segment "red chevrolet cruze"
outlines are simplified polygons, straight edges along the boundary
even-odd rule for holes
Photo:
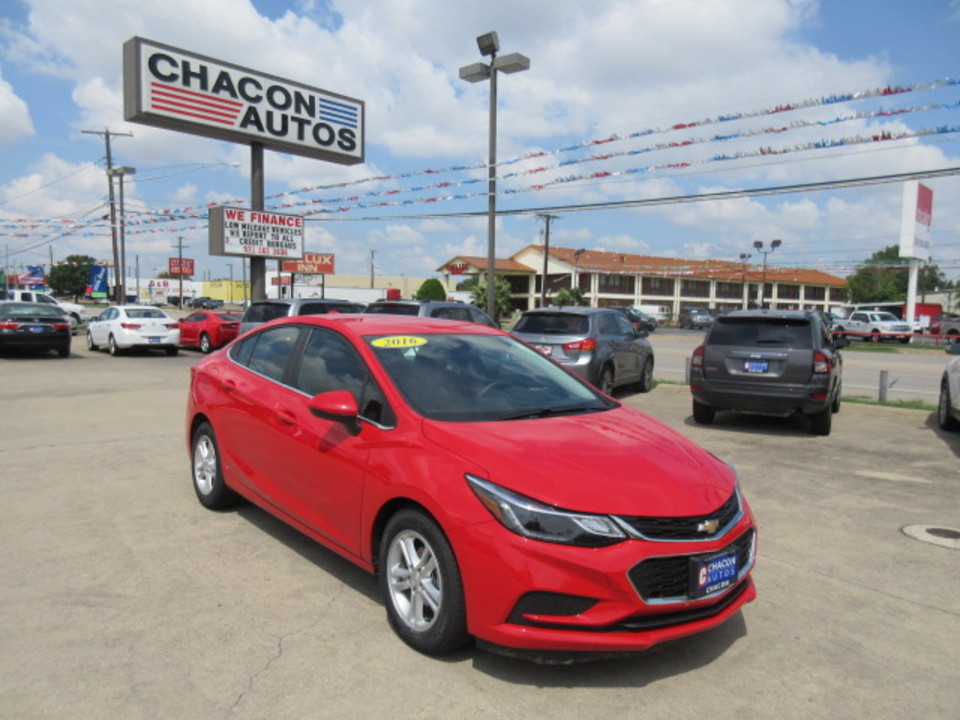
[[[718,626],[756,596],[750,573],[756,557],[756,530],[732,467],[638,410],[623,406],[525,344],[499,330],[471,323],[367,314],[290,317],[267,324],[193,366],[186,424],[196,493],[203,506],[220,510],[244,497],[365,569],[378,574],[390,624],[405,642],[424,653],[442,653],[464,645],[472,636],[494,647],[543,651],[633,651]]]

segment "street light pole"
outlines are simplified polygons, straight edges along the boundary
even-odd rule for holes
[[[746,281],[746,262],[752,255],[748,253],[740,253],[739,258],[741,263],[742,283],[742,309],[746,310],[748,306],[749,293]]]
[[[757,249],[763,256],[763,260],[762,281],[759,296],[760,303],[760,308],[764,309],[764,300],[765,286],[767,267],[767,256],[778,248],[783,242],[779,239],[775,239],[771,241],[771,245],[769,249],[765,249],[762,241],[758,240],[753,243],[753,247]]]
[[[477,37],[477,43],[481,55],[490,57],[490,64],[476,63],[459,68],[459,78],[472,83],[489,80],[490,88],[488,155],[488,227],[486,289],[487,313],[492,318],[496,317],[495,287],[496,235],[496,171],[497,103],[497,72],[513,73],[529,69],[530,59],[516,52],[498,58],[499,44],[497,32],[491,32]]]

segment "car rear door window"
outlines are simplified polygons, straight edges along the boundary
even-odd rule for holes
[[[253,371],[263,375],[278,382],[283,382],[292,355],[301,330],[295,326],[286,325],[261,332],[256,337],[256,342],[250,353],[247,365]]]
[[[289,314],[289,305],[285,303],[270,302],[270,303],[253,304],[248,309],[244,318],[244,322],[253,323],[265,323],[278,318],[285,317]]]
[[[589,319],[584,315],[576,315],[569,313],[536,313],[521,317],[514,329],[516,332],[550,334],[586,335],[589,330]]]
[[[463,307],[442,307],[434,308],[431,312],[431,316],[435,318],[471,322],[471,319],[467,311],[465,306]]]

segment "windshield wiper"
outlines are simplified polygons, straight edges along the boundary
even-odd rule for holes
[[[500,416],[496,420],[505,420],[522,419],[544,417],[559,415],[584,413],[589,412],[597,412],[608,408],[592,405],[572,405],[570,406],[545,407],[511,413]]]

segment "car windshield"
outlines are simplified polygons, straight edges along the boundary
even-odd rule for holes
[[[708,344],[715,345],[757,347],[773,346],[796,349],[812,349],[812,335],[809,321],[805,318],[790,319],[776,318],[746,318],[720,317],[714,324],[709,336]]]
[[[587,335],[589,329],[589,320],[588,316],[569,313],[532,313],[521,316],[513,331],[522,333],[541,334]]]
[[[155,309],[127,309],[125,312],[128,318],[135,319],[157,319],[168,318],[161,310]]]
[[[896,316],[891,313],[885,312],[874,312],[869,314],[870,322],[898,322],[899,320]]]
[[[417,316],[419,312],[419,306],[415,305],[395,304],[384,304],[376,303],[368,306],[365,312],[369,313]]]
[[[457,422],[501,421],[603,411],[615,407],[616,403],[608,399],[537,352],[511,337],[467,334],[425,334],[419,335],[381,336],[365,338],[391,380],[415,411],[429,419]]]

